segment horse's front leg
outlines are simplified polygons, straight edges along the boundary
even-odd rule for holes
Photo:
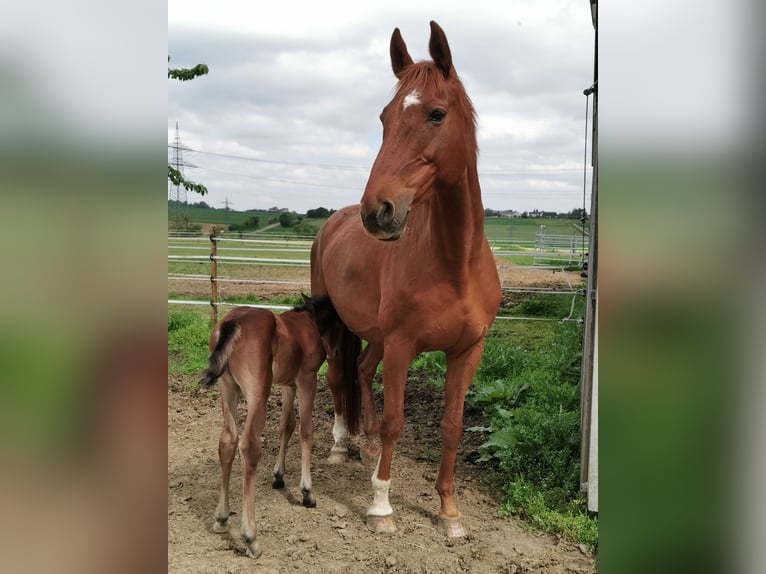
[[[374,495],[373,503],[367,511],[367,527],[374,532],[395,532],[396,528],[393,516],[393,510],[389,501],[389,494],[391,479],[391,464],[393,451],[401,433],[404,422],[404,388],[408,367],[415,355],[411,348],[386,346],[383,357],[384,403],[382,420],[380,425],[381,453],[376,467],[372,475],[372,483]]]
[[[447,357],[447,366],[445,386],[445,411],[440,426],[442,442],[442,450],[440,466],[436,484],[436,488],[441,500],[441,506],[438,518],[439,529],[450,538],[463,537],[466,533],[455,500],[454,471],[457,449],[462,433],[462,421],[465,395],[480,361],[484,344],[483,338],[479,343],[459,355]]]
[[[370,342],[361,355],[359,362],[359,380],[361,395],[361,403],[364,419],[365,442],[361,449],[361,458],[363,463],[370,467],[375,466],[380,454],[380,445],[379,428],[372,386],[373,379],[383,354],[383,345]]]

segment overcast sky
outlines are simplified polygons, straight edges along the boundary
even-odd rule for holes
[[[446,32],[456,69],[478,113],[479,169],[484,207],[498,209],[567,211],[582,206],[586,99],[582,91],[592,83],[594,36],[588,0],[446,2],[442,0],[367,2],[214,2],[169,0],[168,47],[171,68],[208,64],[210,74],[188,82],[168,80],[168,144],[172,146],[178,121],[184,161],[197,167],[184,169],[186,176],[209,187],[207,197],[189,193],[188,202],[203,201],[220,208],[227,199],[234,210],[285,207],[300,212],[321,206],[336,209],[359,201],[382,137],[379,113],[392,96],[396,80],[391,70],[388,48],[392,30],[399,26],[413,60],[428,59],[429,20],[436,20]],[[590,206],[590,169],[588,165],[586,206]]]

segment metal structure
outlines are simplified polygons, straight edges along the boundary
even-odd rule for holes
[[[570,267],[581,266],[587,251],[586,247],[587,233],[583,228],[573,228],[572,234],[546,234],[546,225],[541,225],[535,236],[533,265],[540,267],[560,266]]]
[[[597,0],[590,0],[590,5],[595,37],[594,54],[594,80],[592,85],[583,92],[586,98],[593,94],[592,120],[592,145],[591,162],[593,170],[591,193],[591,205],[586,297],[584,324],[583,353],[581,383],[581,453],[580,479],[581,489],[588,494],[588,509],[593,512],[598,512],[598,371],[597,367],[598,349],[597,327],[598,295],[598,45]]]
[[[192,168],[197,166],[185,162],[183,158],[183,150],[190,150],[181,144],[178,122],[176,122],[176,130],[173,144],[169,146],[172,151],[172,155],[168,162],[183,176],[185,176],[184,169],[186,167]],[[175,184],[169,181],[168,199],[175,202],[176,216],[176,221],[180,222],[182,218],[181,215],[181,206],[187,204],[187,193],[186,189],[183,185]]]

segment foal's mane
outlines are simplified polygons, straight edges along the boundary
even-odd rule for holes
[[[409,66],[404,69],[397,85],[396,98],[401,98],[415,89],[421,89],[427,87],[439,94],[444,94],[449,90],[448,84],[455,85],[452,89],[457,97],[458,111],[465,120],[466,135],[473,144],[476,152],[478,152],[478,147],[476,143],[476,113],[472,103],[461,82],[454,71],[449,81],[432,61],[420,61]]]

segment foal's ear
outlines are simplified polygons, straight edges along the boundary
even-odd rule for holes
[[[431,35],[429,45],[429,52],[434,62],[446,78],[450,76],[454,71],[452,64],[451,52],[444,31],[435,21],[430,21]]]
[[[412,65],[413,61],[409,54],[405,43],[401,35],[399,28],[395,28],[391,38],[390,49],[390,53],[393,71],[396,77],[400,78],[404,71],[408,66]]]

